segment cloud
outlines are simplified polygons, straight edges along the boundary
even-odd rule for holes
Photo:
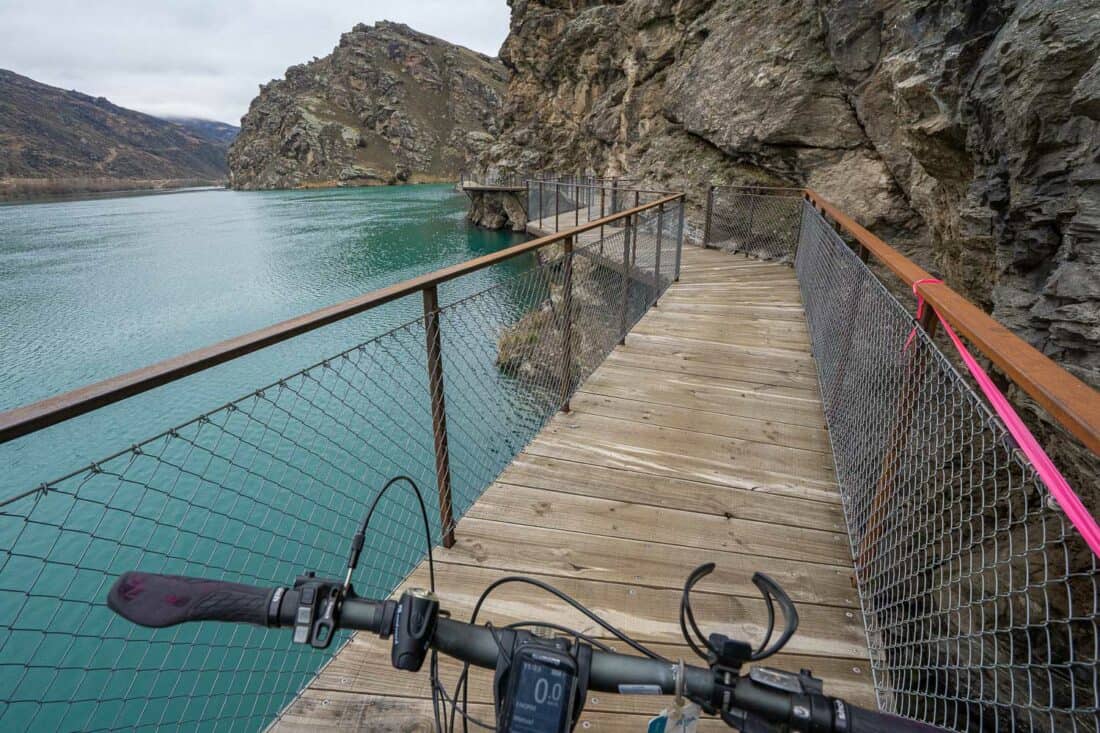
[[[107,98],[122,106],[158,115],[195,116],[237,123],[262,84],[282,76],[288,66],[329,54],[342,34],[360,22],[372,23],[384,19],[406,23],[416,29],[494,56],[508,32],[509,11],[505,0],[310,0],[177,0],[171,3],[130,0],[40,0],[25,2],[0,1],[0,66],[44,83]]]

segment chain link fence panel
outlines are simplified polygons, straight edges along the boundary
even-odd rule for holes
[[[1056,505],[1001,423],[923,330],[812,206],[805,203],[795,264],[807,315],[849,533],[879,702],[885,710],[961,731],[1098,731],[1098,616],[1097,560]]]
[[[793,264],[798,243],[802,210],[802,189],[725,186],[713,186],[709,195],[704,246],[742,253],[761,259]]]

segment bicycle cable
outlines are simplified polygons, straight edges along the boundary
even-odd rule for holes
[[[393,485],[400,481],[407,483],[417,499],[424,527],[429,573],[429,590],[434,594],[436,589],[433,547],[430,524],[424,499],[418,486],[412,478],[406,475],[398,475],[389,479],[373,500],[358,531],[353,537],[344,584],[344,595],[349,592],[354,571],[357,567],[365,542],[366,535],[371,520],[382,498]],[[433,649],[430,656],[429,667],[430,684],[432,689],[432,704],[436,733],[443,733],[440,712],[440,695],[444,699],[444,707],[448,702],[445,689],[438,677],[438,651]],[[467,714],[463,711],[464,719]]]

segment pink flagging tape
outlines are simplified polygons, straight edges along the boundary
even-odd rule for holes
[[[937,317],[969,371],[1021,450],[1035,469],[1040,479],[1095,555],[1100,556],[1100,526],[1071,487],[1003,394],[971,354],[953,328],[933,307]],[[937,284],[943,281],[933,278],[925,278],[915,282],[912,287],[914,295],[918,298],[917,319],[922,318],[926,302],[917,287],[922,284]],[[916,326],[908,337],[904,349],[908,350],[916,334]]]

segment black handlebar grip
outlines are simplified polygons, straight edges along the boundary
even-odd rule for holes
[[[882,732],[897,733],[940,733],[945,730],[939,727],[895,715],[868,710],[848,704],[849,726],[847,730],[851,733],[878,733]]]
[[[268,625],[270,605],[276,590],[240,584],[189,577],[153,574],[132,571],[124,574],[117,580],[108,593],[107,604],[113,611],[132,622],[146,627],[159,628],[187,622],[208,620]]]

